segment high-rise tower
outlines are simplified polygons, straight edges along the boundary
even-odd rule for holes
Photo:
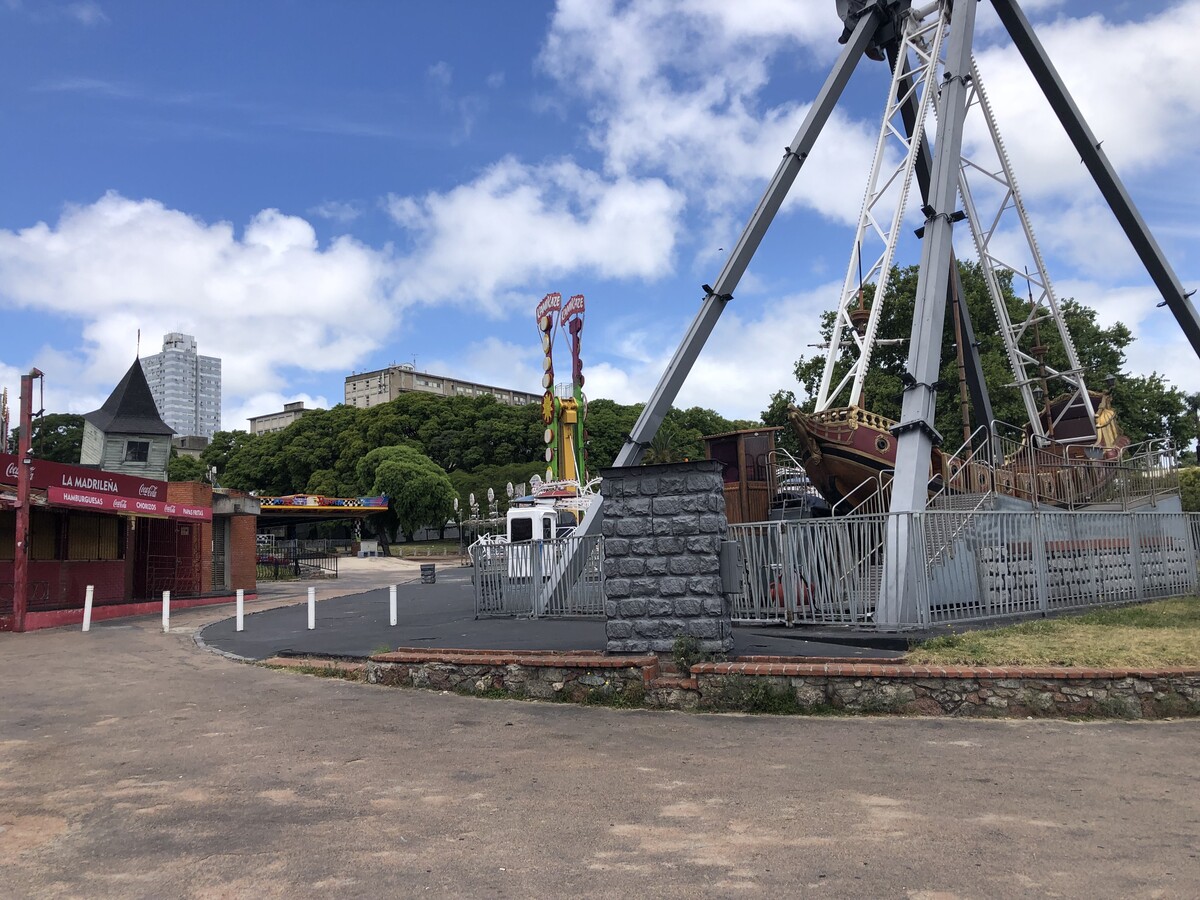
[[[221,427],[221,362],[220,358],[198,355],[195,336],[174,332],[164,335],[162,352],[142,359],[142,366],[161,417],[178,435],[210,438]]]

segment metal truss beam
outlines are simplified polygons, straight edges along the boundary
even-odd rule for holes
[[[1091,432],[1071,435],[1071,441],[1091,442],[1095,437],[1095,413],[1072,337],[1061,314],[1058,302],[977,66],[972,62],[968,108],[981,111],[996,160],[961,158],[959,188],[982,271],[991,296],[1001,336],[1032,431],[1039,440],[1063,437],[1055,432],[1059,420],[1082,409],[1091,425]],[[1030,299],[1028,310],[1015,322],[1000,282],[1000,272],[1010,272],[1016,282],[1023,279]],[[1042,422],[1043,404],[1034,394],[1043,385],[1055,394],[1065,390],[1068,400],[1061,405],[1057,421]],[[1043,322],[1056,331],[1065,355],[1066,367],[1062,368],[1046,361],[1047,348],[1041,339]],[[1011,241],[1015,232],[1028,257],[1021,264],[999,257],[998,244]],[[1006,231],[1015,215],[1018,228]],[[983,203],[998,195],[998,199],[984,207]],[[1024,265],[1027,261],[1033,264],[1032,272]]]
[[[839,405],[859,403],[870,363],[896,251],[928,111],[939,88],[937,78],[945,30],[944,8],[938,7],[920,20],[907,13],[898,46],[890,51],[906,62],[902,67],[893,66],[893,74],[850,257],[834,321],[827,356],[815,404],[817,412]],[[861,290],[865,283],[874,283],[874,296],[865,325],[855,323],[854,314],[865,301]],[[919,61],[913,70],[906,64],[910,53]],[[915,121],[907,121],[905,111],[911,112]],[[898,150],[899,160],[889,163]]]
[[[1069,137],[1149,274],[1195,351],[1200,357],[1200,317],[1178,278],[1133,202],[1091,129],[1087,124],[1024,13],[1015,0],[991,0],[998,15]]]

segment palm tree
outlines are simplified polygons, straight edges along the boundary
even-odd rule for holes
[[[658,430],[648,447],[643,457],[643,464],[651,464],[676,462],[680,460],[680,456],[678,448],[678,431],[672,426],[664,424]]]

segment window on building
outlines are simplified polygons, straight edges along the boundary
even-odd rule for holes
[[[125,462],[146,462],[148,458],[150,444],[149,441],[141,441],[131,440],[126,442],[125,453]]]

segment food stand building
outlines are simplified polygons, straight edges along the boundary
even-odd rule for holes
[[[29,630],[81,622],[86,586],[94,587],[94,620],[156,612],[164,590],[169,590],[176,608],[228,601],[239,587],[252,596],[255,590],[255,538],[258,500],[240,492],[215,491],[207,484],[168,481],[142,475],[52,462],[24,454],[0,454],[0,630]],[[150,395],[137,361],[102,409],[109,424],[119,423],[120,433],[97,431],[100,442],[152,440],[162,430],[148,420],[141,389]],[[24,460],[28,471],[29,535],[23,548],[18,533],[19,475]],[[24,577],[17,578],[18,555],[27,554]],[[26,404],[32,378],[23,380],[22,405]],[[161,426],[151,398],[149,410]]]

